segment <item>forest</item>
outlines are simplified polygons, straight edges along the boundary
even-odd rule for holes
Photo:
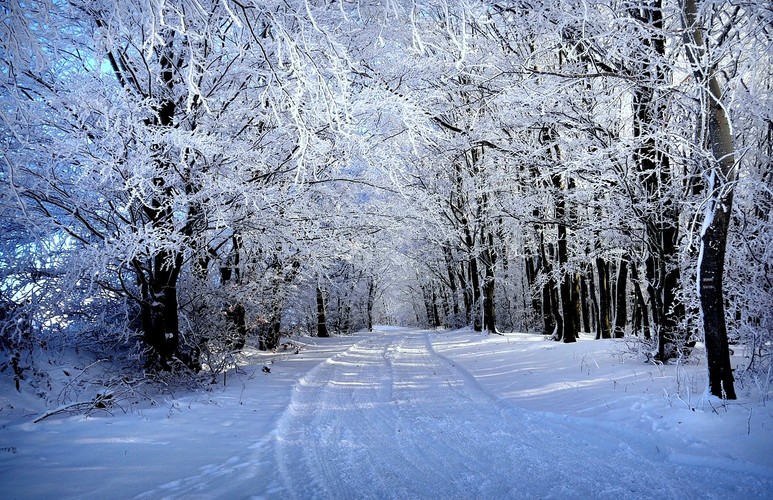
[[[284,336],[342,336],[381,324],[453,329],[469,326],[480,335],[528,331],[570,344],[581,336],[637,339],[653,364],[688,358],[697,343],[705,346],[710,394],[732,401],[737,379],[770,380],[773,315],[773,6],[756,0],[164,0],[11,0],[0,3],[0,377],[18,390],[35,379],[44,388],[46,355],[64,350],[115,362],[116,373],[153,378],[221,372],[231,366],[229,356],[250,344],[268,352],[279,348]],[[744,361],[731,367],[731,351]]]

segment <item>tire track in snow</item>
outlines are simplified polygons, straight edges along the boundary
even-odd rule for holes
[[[646,458],[618,438],[599,439],[598,430],[585,429],[582,425],[564,425],[540,415],[511,407],[483,389],[473,376],[433,350],[428,332],[375,334],[317,366],[301,378],[294,391],[291,403],[280,419],[276,431],[275,451],[281,491],[294,498],[650,498],[716,498],[756,496],[764,497],[771,485],[752,477],[740,484],[737,478],[724,480],[715,473]]]
[[[277,430],[277,460],[282,483],[295,498],[378,498],[439,497],[454,498],[475,496],[502,497],[516,493],[506,475],[518,467],[518,457],[506,443],[507,417],[500,406],[466,379],[467,375],[432,351],[426,331],[406,334],[375,336],[321,365],[302,378],[293,395],[293,399]],[[503,441],[492,447],[491,439]]]

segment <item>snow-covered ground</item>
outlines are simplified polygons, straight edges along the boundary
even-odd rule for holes
[[[375,333],[325,339],[292,339],[304,348],[272,354],[254,353],[250,358],[255,364],[229,374],[226,386],[172,395],[151,405],[134,405],[130,411],[80,416],[55,415],[33,424],[38,414],[20,412],[21,398],[7,392],[0,418],[0,498],[550,498],[770,498],[773,494],[773,408],[768,387],[739,388],[740,400],[730,404],[704,397],[705,378],[702,364],[657,366],[632,353],[625,342],[587,340],[567,345],[524,334],[487,336],[468,331],[434,332],[382,327]]]

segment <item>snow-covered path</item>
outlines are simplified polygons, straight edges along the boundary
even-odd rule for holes
[[[712,498],[731,499],[770,498],[773,493],[773,410],[763,402],[754,405],[748,394],[745,403],[718,409],[694,399],[702,384],[700,367],[659,367],[624,358],[613,341],[584,341],[569,345],[547,342],[540,335],[483,336],[470,331],[433,332],[383,327],[374,333],[324,339],[296,339],[301,353],[258,353],[250,366],[229,375],[227,387],[181,394],[151,406],[110,417],[72,415],[33,423],[34,414],[0,420],[0,498],[122,498],[147,499],[273,498],[322,499],[397,498],[426,499],[473,498]],[[673,394],[675,385],[692,386],[687,392]],[[265,363],[271,366],[270,374],[261,371]]]
[[[503,471],[517,466],[512,446],[506,443],[507,435],[502,432],[507,420],[500,407],[458,369],[433,351],[426,332],[370,338],[320,365],[301,380],[293,396],[291,406],[280,421],[276,450],[281,479],[297,498],[325,497],[330,498],[409,498],[418,496],[500,498],[508,495],[508,485]],[[490,442],[502,439],[502,445],[490,449]]]
[[[511,406],[487,393],[469,373],[434,351],[428,332],[412,332],[370,337],[312,369],[296,386],[290,406],[279,421],[275,449],[280,483],[274,486],[296,498],[687,498],[767,496],[773,481],[751,477],[739,482],[738,477],[727,478],[701,463],[696,467],[680,466],[653,455],[647,456],[614,435],[599,435],[599,431],[542,417]]]

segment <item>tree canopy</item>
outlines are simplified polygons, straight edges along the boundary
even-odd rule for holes
[[[0,187],[2,347],[7,356],[55,345],[120,348],[149,370],[211,369],[212,354],[238,349],[253,339],[264,349],[276,349],[281,333],[348,333],[381,322],[476,329],[540,331],[566,343],[585,332],[601,337],[637,336],[650,342],[657,363],[688,354],[696,340],[707,343],[712,393],[734,399],[728,343],[742,344],[746,362],[738,374],[769,371],[773,321],[773,221],[771,11],[763,2],[673,1],[536,2],[181,0],[152,3],[138,1],[34,0],[0,5],[0,138],[3,156]]]

